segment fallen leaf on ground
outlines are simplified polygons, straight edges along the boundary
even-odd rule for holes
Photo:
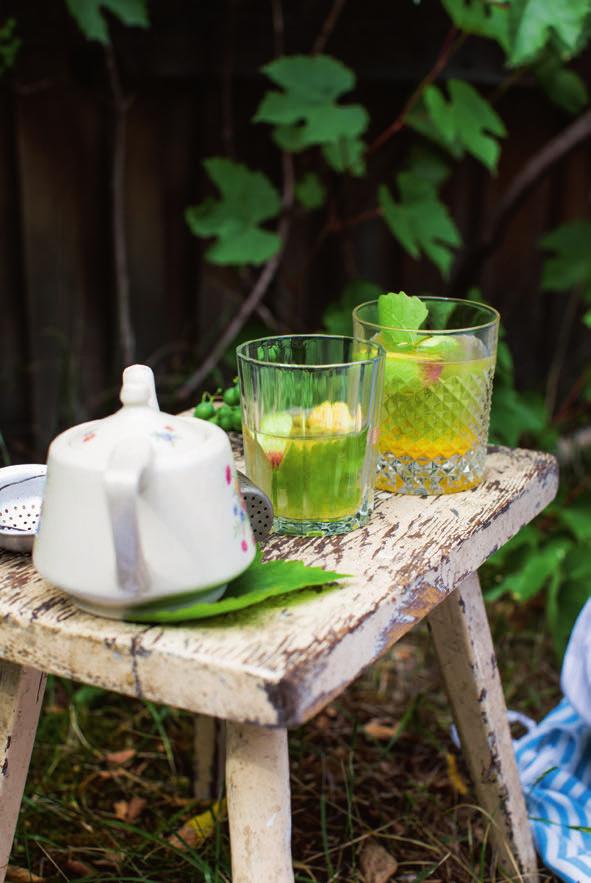
[[[220,802],[214,803],[210,808],[196,816],[193,817],[181,827],[178,831],[169,838],[169,843],[173,846],[180,849],[189,847],[193,848],[198,847],[216,832],[216,820],[225,818],[226,814],[226,803],[225,799]]]
[[[107,849],[102,855],[102,858],[93,860],[93,864],[97,867],[118,867],[125,859],[124,853],[115,852]]]
[[[449,781],[454,791],[462,795],[467,795],[469,791],[468,787],[465,782],[458,769],[456,756],[450,753],[446,753],[447,769],[447,773]]]
[[[378,718],[372,718],[363,728],[364,733],[372,738],[380,740],[388,740],[397,735],[399,727],[398,724],[389,722],[387,719]]]
[[[129,748],[114,752],[110,752],[105,755],[106,762],[113,764],[123,764],[134,758],[136,753],[135,749]]]
[[[90,865],[76,859],[68,859],[65,863],[66,870],[76,875],[89,876],[93,874],[94,870]]]
[[[12,865],[8,865],[6,873],[6,880],[9,883],[44,883],[47,878],[36,875],[26,869],[20,868]]]
[[[388,883],[396,872],[398,867],[398,863],[394,857],[384,848],[375,841],[370,839],[366,841],[362,849],[360,857],[360,867],[365,883]]]
[[[114,805],[114,809],[116,818],[122,821],[132,823],[137,820],[143,811],[147,803],[146,799],[133,796],[130,801],[117,801]]]

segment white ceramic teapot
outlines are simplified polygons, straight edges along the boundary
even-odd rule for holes
[[[151,368],[136,364],[124,370],[121,396],[122,408],[110,417],[73,427],[55,438],[49,449],[47,475],[39,529],[33,547],[33,563],[42,576],[78,599],[82,606],[105,615],[123,616],[126,609],[175,595],[200,592],[199,601],[213,601],[222,595],[227,583],[247,568],[255,556],[255,544],[238,485],[229,439],[221,428],[202,420],[172,416],[159,411]]]

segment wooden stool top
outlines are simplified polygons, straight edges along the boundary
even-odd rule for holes
[[[222,718],[274,726],[296,726],[312,716],[374,660],[429,613],[452,590],[551,501],[557,490],[557,463],[551,455],[531,451],[490,448],[485,482],[473,490],[451,495],[422,498],[379,493],[371,522],[364,528],[340,537],[296,538],[273,536],[265,546],[266,558],[295,558],[354,576],[339,588],[286,602],[185,626],[144,626],[122,623],[82,613],[63,593],[47,584],[34,570],[29,557],[6,553],[0,554],[0,657],[104,688]]]

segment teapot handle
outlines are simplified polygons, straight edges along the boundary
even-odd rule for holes
[[[117,581],[122,592],[131,596],[135,596],[146,593],[149,587],[149,576],[141,546],[138,523],[137,502],[145,472],[152,460],[153,452],[150,442],[144,438],[126,438],[118,444],[110,455],[104,477],[105,487],[116,560]]]

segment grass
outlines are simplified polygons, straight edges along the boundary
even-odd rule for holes
[[[488,845],[490,822],[477,807],[460,754],[454,749],[449,733],[451,714],[440,684],[426,628],[418,628],[307,725],[290,734],[295,875],[299,883],[362,883],[360,860],[369,841],[376,841],[398,861],[397,883],[449,881],[455,883],[501,880],[490,868]],[[226,883],[231,880],[227,824],[219,820],[200,848],[176,848],[168,840],[185,822],[205,808],[192,797],[192,716],[57,679],[50,679],[11,862],[50,883],[82,881]],[[558,667],[537,606],[519,608],[497,602],[489,612],[509,706],[539,719],[559,698]],[[456,757],[458,777],[448,756]],[[542,872],[542,882],[556,879]]]

